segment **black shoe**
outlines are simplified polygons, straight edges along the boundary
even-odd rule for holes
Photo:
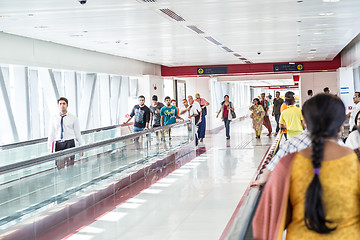
[[[230,137],[226,137],[226,140],[230,140]]]

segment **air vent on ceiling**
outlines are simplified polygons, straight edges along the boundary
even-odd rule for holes
[[[225,51],[230,52],[234,52],[234,51],[227,47],[222,47]]]
[[[171,10],[169,9],[160,9],[161,13],[162,12],[171,18],[177,21],[185,21],[185,19],[184,19],[180,16]]]
[[[245,61],[245,63],[248,63],[249,64],[253,62],[249,61]]]
[[[223,45],[212,37],[210,36],[209,36],[204,38],[206,38],[206,39],[216,45]]]
[[[188,27],[188,28],[199,34],[203,34],[204,32],[202,30],[195,26],[191,25],[190,25],[186,27]]]
[[[241,57],[241,55],[237,53],[235,53],[234,56],[239,57]]]
[[[238,58],[241,60],[246,61],[248,59],[244,58]]]
[[[146,2],[147,3],[152,2],[153,3],[157,1],[155,0],[141,0],[142,2]]]

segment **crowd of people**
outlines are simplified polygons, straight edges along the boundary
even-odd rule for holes
[[[308,91],[308,95],[301,109],[294,106],[294,92],[286,92],[285,97],[286,110],[282,111],[278,120],[280,129],[287,130],[287,139],[269,163],[260,178],[251,183],[252,188],[265,186],[252,223],[254,239],[283,239],[283,233],[286,228],[286,239],[360,239],[360,156],[359,152],[360,144],[360,92],[355,92],[353,99],[355,106],[351,112],[346,115],[344,103],[336,95],[330,94],[329,88],[324,88],[324,93],[313,96],[312,91]],[[352,130],[345,142],[339,136],[344,123],[347,118]],[[265,114],[261,113],[253,123],[257,136],[264,121]],[[260,103],[259,99],[254,99],[255,104],[249,109],[255,114],[255,105],[258,112],[264,112]]]

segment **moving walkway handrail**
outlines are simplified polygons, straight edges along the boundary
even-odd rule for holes
[[[47,154],[47,155],[20,162],[15,163],[6,165],[7,166],[0,167],[0,175],[9,172],[21,169],[30,166],[50,161],[56,160],[67,157],[99,147],[105,146],[114,143],[130,139],[134,139],[143,135],[171,128],[178,126],[190,124],[191,123],[190,119],[185,121],[176,123],[164,126],[154,128],[135,133],[130,134],[122,136],[101,141],[85,145],[72,148],[57,152]]]
[[[245,197],[243,203],[240,208],[238,213],[236,215],[235,220],[226,238],[226,239],[231,240],[242,240],[246,238],[249,229],[251,229],[252,218],[255,213],[257,206],[259,200],[262,192],[259,188],[250,188]],[[271,146],[265,157],[259,166],[255,179],[258,179],[261,174],[262,174],[263,170],[270,161],[277,151],[279,147],[281,139],[282,139],[283,133],[280,133],[277,137],[275,141]]]
[[[13,143],[2,145],[0,145],[0,150],[6,150],[14,148],[21,147],[34,144],[45,142],[47,141],[47,137],[43,138],[41,138],[24,141]],[[97,128],[81,131],[81,133],[82,135],[90,133],[108,130],[120,127],[129,126],[133,124],[129,123],[127,124],[122,124],[114,125],[103,127]]]

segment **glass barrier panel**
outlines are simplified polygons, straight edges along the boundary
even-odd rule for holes
[[[78,197],[82,194],[91,194],[97,184],[106,181],[110,183],[125,177],[130,173],[142,168],[156,159],[166,156],[168,152],[190,143],[193,139],[194,133],[191,123],[175,126],[170,130],[159,130],[155,132],[148,132],[136,137],[130,137],[120,141],[108,143],[92,149],[85,150],[81,157],[79,153],[68,157],[61,157],[15,170],[0,174],[0,231],[18,222],[23,219],[77,196]],[[87,134],[87,142],[94,142],[114,138],[122,133],[122,129],[112,129],[108,131]],[[21,152],[16,157],[23,157],[27,160],[28,158],[25,152]]]

